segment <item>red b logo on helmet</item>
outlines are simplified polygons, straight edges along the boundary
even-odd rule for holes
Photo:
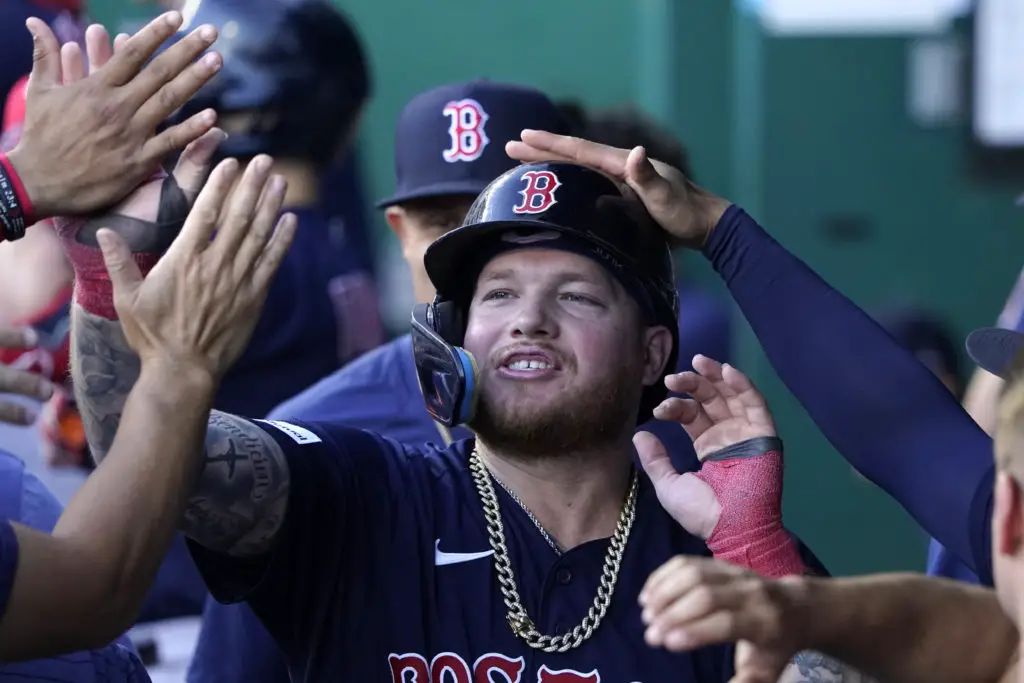
[[[518,193],[523,197],[521,203],[513,208],[513,212],[517,214],[538,214],[549,210],[557,201],[553,193],[562,185],[556,175],[550,171],[525,171],[521,177],[527,183],[525,188]]]

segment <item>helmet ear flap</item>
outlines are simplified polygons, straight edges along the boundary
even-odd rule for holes
[[[435,330],[444,340],[453,345],[458,346],[463,343],[465,331],[465,316],[461,307],[457,306],[455,302],[446,300],[434,303],[430,309],[431,322]]]
[[[463,317],[460,307],[449,301],[436,301],[430,304],[422,304],[414,307],[412,319],[412,339],[414,359],[419,385],[428,411],[434,420],[449,428],[468,422],[474,417],[477,401],[477,368],[474,357],[459,345],[464,334]]]

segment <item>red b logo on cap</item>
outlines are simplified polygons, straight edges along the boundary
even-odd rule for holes
[[[526,187],[518,193],[523,197],[521,203],[513,208],[513,212],[517,214],[538,214],[549,210],[557,201],[554,195],[556,189],[562,185],[556,175],[550,171],[525,171],[520,179],[527,181]]]

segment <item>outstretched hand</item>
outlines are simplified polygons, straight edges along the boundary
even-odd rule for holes
[[[178,369],[197,369],[218,381],[245,349],[261,313],[269,286],[293,239],[297,224],[293,213],[278,218],[284,199],[287,184],[282,177],[270,174],[272,160],[263,154],[253,159],[240,177],[238,162],[230,158],[217,165],[197,199],[180,233],[153,269],[144,278],[125,239],[110,229],[101,229],[97,235],[113,288],[114,305],[129,343],[144,363],[164,363]]]
[[[792,658],[809,644],[800,609],[803,595],[798,584],[787,579],[771,580],[745,569],[720,561],[697,557],[677,556],[663,565],[650,576],[640,594],[639,600],[646,629],[645,638],[648,644],[675,652],[681,652],[724,643],[737,643],[733,683],[776,683]]]
[[[727,447],[755,438],[777,436],[774,422],[763,397],[745,375],[730,365],[725,365],[700,354],[693,359],[693,370],[667,376],[665,382],[670,391],[688,395],[692,398],[669,397],[654,410],[654,417],[679,423],[691,439],[698,457],[702,462],[710,455]],[[661,504],[687,531],[704,539],[709,538],[721,516],[721,505],[711,487],[695,474],[678,472],[672,464],[665,446],[651,432],[641,431],[636,433],[633,440],[643,467],[651,479]]]
[[[509,141],[506,146],[508,156],[525,163],[551,160],[572,162],[591,167],[627,184],[638,196],[654,219],[680,245],[698,249],[702,247],[730,203],[697,186],[680,171],[666,164],[649,158],[644,147],[636,147],[630,150],[608,146],[580,138],[533,130],[523,130],[520,141]]]
[[[26,116],[21,140],[8,156],[31,198],[36,218],[90,212],[118,202],[154,172],[165,157],[208,132],[217,120],[214,111],[206,110],[181,123],[157,133],[158,126],[202,87],[219,69],[221,62],[216,52],[197,60],[218,36],[213,26],[201,26],[150,61],[159,48],[183,24],[179,12],[169,12],[155,19],[133,36],[120,38],[116,51],[111,49],[108,33],[100,26],[90,26],[86,34],[90,73],[86,71],[79,46],[73,42],[61,47],[51,29],[38,18],[27,21],[34,40],[34,62],[27,90]]]

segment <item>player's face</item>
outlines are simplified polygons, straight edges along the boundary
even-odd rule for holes
[[[575,254],[554,250],[530,249],[506,252],[489,262],[480,275],[470,309],[464,345],[476,358],[480,372],[480,407],[472,427],[483,439],[530,456],[550,456],[617,442],[632,433],[643,386],[658,380],[664,359],[652,361],[647,346],[653,336],[667,331],[662,328],[645,328],[638,307],[623,287],[596,262]]]

